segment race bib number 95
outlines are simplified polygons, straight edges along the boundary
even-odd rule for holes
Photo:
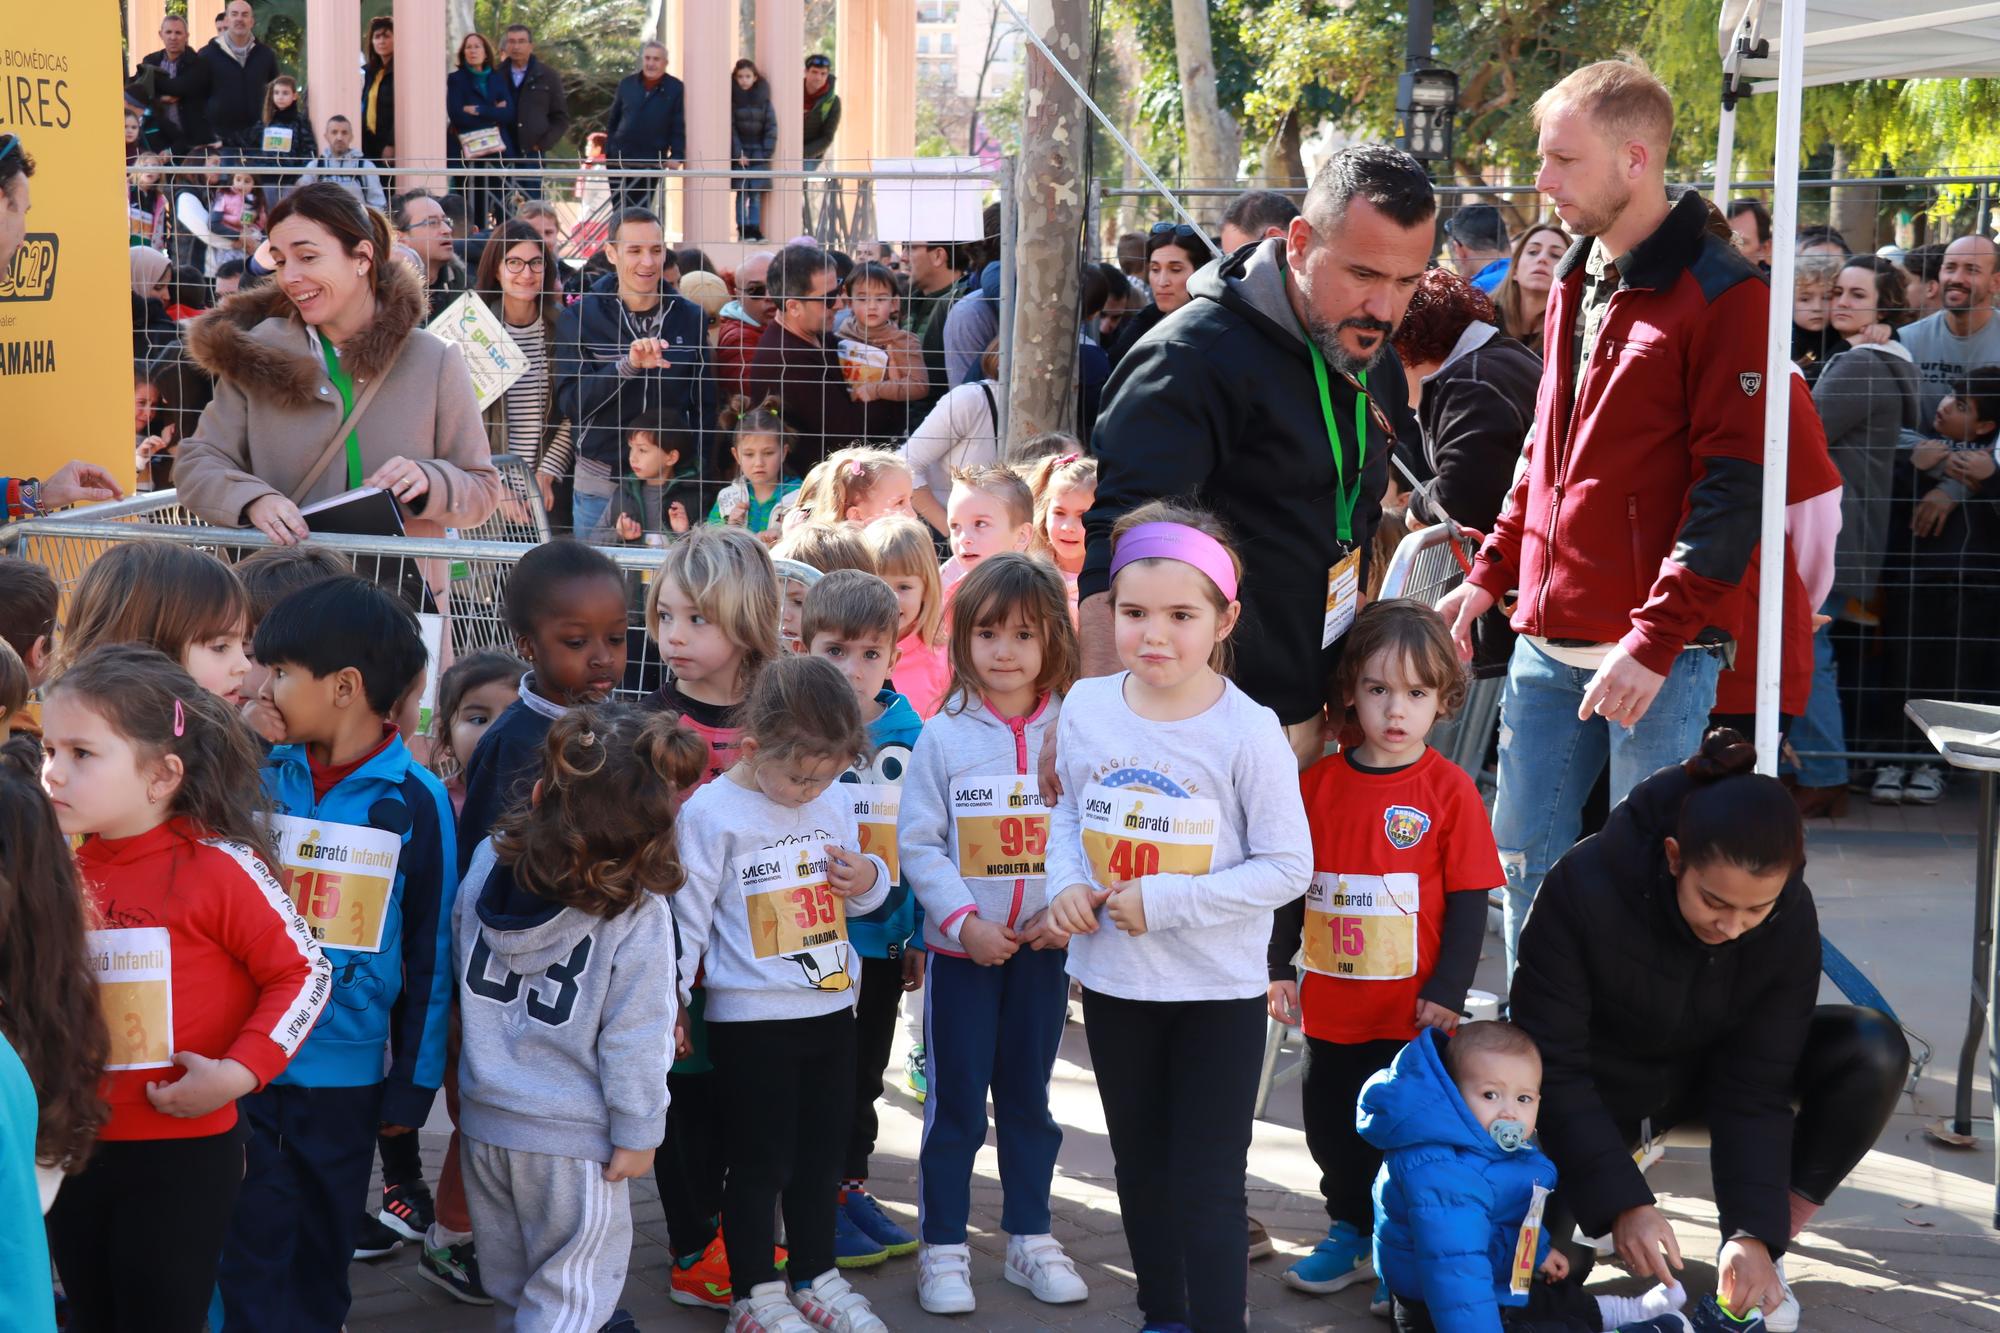
[[[959,779],[951,783],[951,798],[957,836],[960,875],[965,878],[1022,878],[1043,875],[1048,832],[1048,811],[1033,775],[1000,774]]]

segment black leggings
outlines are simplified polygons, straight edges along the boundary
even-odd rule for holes
[[[856,1075],[853,1119],[847,1142],[842,1173],[843,1180],[867,1180],[869,1159],[874,1149],[880,1125],[875,1105],[883,1093],[882,1080],[892,1049],[903,991],[901,960],[865,957],[861,958],[861,983],[856,1012]]]
[[[1261,999],[1159,1002],[1118,999],[1086,988],[1083,994],[1086,1034],[1107,1125],[1122,1220],[1138,1284],[1138,1303],[1148,1325],[1181,1323],[1200,1333],[1238,1333],[1245,1328],[1247,1249],[1245,1181],[1265,1018]]]
[[[204,1326],[229,1221],[243,1179],[245,1130],[241,1120],[231,1131],[198,1138],[99,1142],[84,1172],[65,1180],[47,1219],[50,1248],[69,1301],[71,1333],[198,1333]]]
[[[1586,1292],[1579,1278],[1550,1283],[1538,1277],[1532,1284],[1526,1306],[1500,1306],[1499,1315],[1503,1333],[1599,1333],[1604,1325],[1595,1297]],[[1393,1322],[1397,1333],[1437,1333],[1436,1326],[1423,1302],[1405,1301],[1398,1296],[1393,1303]]]
[[[656,1175],[673,1256],[681,1260],[701,1253],[714,1238],[717,1217],[722,1209],[725,1167],[722,1093],[718,1076],[712,1069],[698,1072],[669,1072],[667,1083],[670,1094],[665,1139],[656,1156]]]
[[[1304,1127],[1308,1148],[1321,1173],[1320,1188],[1330,1221],[1348,1223],[1365,1237],[1373,1232],[1372,1187],[1384,1154],[1362,1138],[1356,1128],[1356,1106],[1362,1086],[1375,1073],[1389,1066],[1406,1043],[1398,1040],[1379,1040],[1348,1044],[1307,1038],[1308,1060],[1302,1090]]]

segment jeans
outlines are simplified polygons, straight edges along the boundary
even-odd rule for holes
[[[578,541],[588,541],[590,534],[597,528],[610,504],[612,495],[591,493],[578,490],[572,496],[572,533]]]
[[[1819,788],[1844,785],[1848,776],[1846,759],[1827,757],[1807,757],[1811,753],[1832,754],[1846,749],[1845,729],[1838,690],[1837,664],[1828,626],[1820,626],[1813,634],[1814,668],[1811,692],[1804,714],[1794,723],[1791,733],[1792,748],[1801,755],[1797,775],[1799,786]],[[1830,597],[1821,614],[1832,614],[1837,604],[1844,603],[1844,598]]]
[[[736,222],[739,232],[750,229],[761,230],[763,191],[753,190],[737,190],[735,194],[735,206]]]
[[[543,179],[540,173],[543,163],[543,154],[538,151],[528,150],[511,159],[511,164],[523,173],[512,180],[512,186],[524,200],[541,200],[545,195]]]
[[[1636,726],[1613,725],[1598,717],[1582,722],[1576,716],[1593,671],[1557,663],[1525,636],[1517,640],[1509,664],[1502,704],[1493,830],[1506,880],[1505,923],[1506,969],[1511,978],[1522,927],[1543,877],[1580,834],[1582,805],[1609,759],[1609,803],[1614,808],[1639,781],[1697,751],[1714,699],[1721,663],[1718,653],[1702,650],[1681,651],[1653,702]]]

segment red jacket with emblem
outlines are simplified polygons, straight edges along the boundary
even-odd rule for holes
[[[1590,361],[1578,374],[1568,353],[1592,239],[1581,239],[1561,261],[1547,312],[1546,359],[1528,462],[1469,578],[1497,598],[1520,589],[1511,625],[1525,635],[1620,645],[1646,668],[1664,675],[1685,645],[1735,637],[1739,588],[1758,535],[1768,288],[1757,269],[1707,229],[1707,203],[1692,190],[1682,193],[1657,231],[1634,248],[1608,305]]]

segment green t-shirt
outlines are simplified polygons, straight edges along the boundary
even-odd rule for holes
[[[342,401],[342,421],[353,411],[354,396],[352,379],[341,365],[339,355],[330,339],[321,336],[318,340],[322,350],[329,377]],[[351,429],[346,442],[347,477],[346,488],[350,490],[360,488],[363,483],[363,471],[358,434]]]

